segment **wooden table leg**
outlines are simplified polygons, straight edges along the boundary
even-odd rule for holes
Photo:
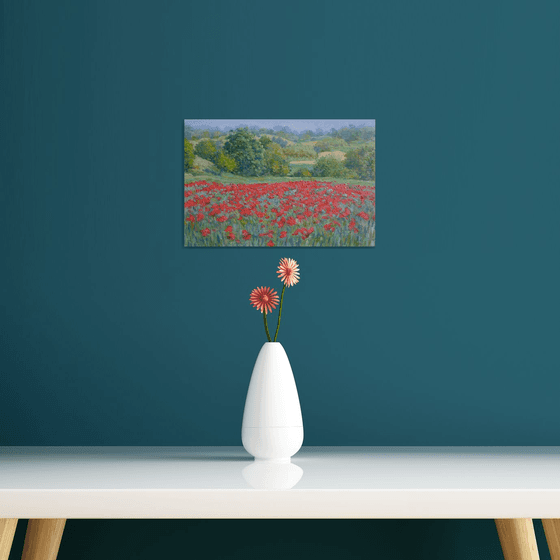
[[[560,560],[560,519],[542,519],[542,521],[551,558],[553,560]]]
[[[56,560],[66,521],[66,519],[30,519],[28,523],[22,557],[22,560]]]
[[[9,519],[0,519],[0,560],[8,560],[13,540],[16,530],[17,523],[18,519]]]
[[[501,545],[505,560],[539,560],[537,544],[532,519],[528,518],[520,519],[496,519],[495,521]]]

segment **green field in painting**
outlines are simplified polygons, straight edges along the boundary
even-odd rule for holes
[[[356,179],[342,179],[334,177],[304,177],[281,177],[273,176],[251,177],[243,177],[233,174],[224,173],[220,175],[202,173],[197,175],[193,175],[189,173],[184,173],[184,182],[186,186],[190,183],[201,181],[214,182],[218,182],[224,185],[246,184],[269,183],[269,184],[278,183],[304,181],[311,181],[326,182],[334,184],[345,184],[354,186],[375,187],[375,181],[368,181]]]

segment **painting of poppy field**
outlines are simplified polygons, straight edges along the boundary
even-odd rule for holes
[[[184,120],[184,247],[375,247],[375,120]]]

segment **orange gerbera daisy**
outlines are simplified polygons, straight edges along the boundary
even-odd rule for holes
[[[280,260],[279,268],[277,272],[279,277],[285,285],[289,287],[299,282],[299,267],[296,261],[292,259],[284,258]]]
[[[250,301],[252,305],[262,312],[268,313],[274,309],[275,309],[279,301],[279,299],[276,291],[267,287],[262,287],[253,289],[250,296]]]

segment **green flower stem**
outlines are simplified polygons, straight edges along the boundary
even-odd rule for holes
[[[281,295],[279,310],[279,313],[277,327],[274,339],[274,342],[276,342],[279,329],[280,325],[281,318],[282,308],[284,293],[286,286],[284,283],[283,289]]]
[[[268,341],[268,342],[272,342],[269,331],[267,322],[266,311],[263,310],[264,324],[265,329]]]

